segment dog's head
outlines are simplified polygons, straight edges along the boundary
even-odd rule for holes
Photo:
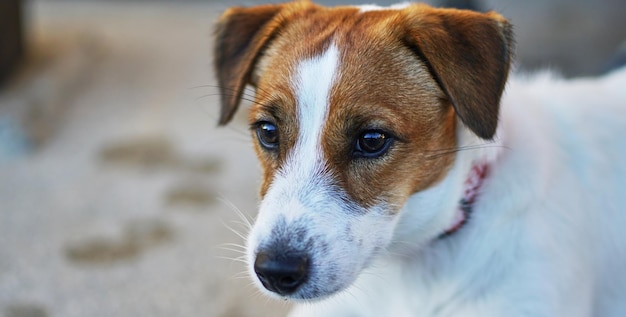
[[[260,283],[274,294],[294,299],[313,299],[330,295],[349,286],[377,253],[390,243],[403,206],[411,195],[425,190],[443,180],[455,160],[455,155],[432,156],[436,151],[455,149],[458,129],[468,129],[480,138],[491,139],[497,127],[499,103],[509,69],[511,50],[511,26],[498,14],[433,8],[419,4],[383,9],[367,7],[322,7],[306,1],[283,4],[228,9],[216,25],[215,65],[222,96],[220,124],[227,124],[237,109],[247,83],[256,88],[256,95],[249,117],[255,147],[264,170],[259,215],[247,241],[249,267]],[[424,211],[422,225],[439,216],[436,212]]]

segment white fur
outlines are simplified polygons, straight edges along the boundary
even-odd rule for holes
[[[626,134],[626,67],[603,78],[561,80],[547,73],[529,78],[512,78],[504,97],[496,142],[483,150],[459,151],[454,167],[441,183],[410,198],[403,210],[388,255],[378,257],[376,262],[362,272],[353,286],[330,301],[296,307],[290,316],[407,316],[511,316],[536,316],[611,317],[626,316]],[[474,160],[491,161],[491,169],[469,223],[451,237],[427,241],[423,240],[445,226],[453,212],[464,176]],[[459,130],[459,144],[478,142],[464,127]]]
[[[405,8],[411,4],[408,2],[403,2],[405,3],[394,4],[387,7],[384,7],[373,4],[362,5],[358,5],[355,7],[359,8],[361,13],[373,11],[390,10],[400,10]]]

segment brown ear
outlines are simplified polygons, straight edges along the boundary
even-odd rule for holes
[[[492,12],[484,14],[466,10],[435,9],[423,6],[417,6],[407,9],[409,22],[407,26],[405,44],[421,58],[451,103],[462,122],[478,136],[484,139],[493,139],[497,126],[500,99],[504,88],[510,67],[513,47],[512,28],[508,21],[498,14]]]
[[[228,9],[219,19],[216,26],[215,35],[214,65],[216,70],[221,97],[221,108],[219,124],[224,125],[231,120],[239,105],[245,86],[249,81],[259,55],[280,26],[280,22],[274,19],[281,10],[283,5],[264,5],[248,8],[237,7]]]

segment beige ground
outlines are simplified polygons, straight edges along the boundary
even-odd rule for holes
[[[217,99],[211,64],[211,23],[231,0],[211,0],[193,3],[140,1],[130,4],[117,1],[101,2],[32,0],[30,9],[32,25],[29,60],[15,82],[0,94],[0,317],[201,316],[215,317],[282,316],[287,307],[284,303],[269,301],[254,290],[242,273],[243,264],[221,257],[236,258],[241,254],[220,248],[227,243],[241,244],[243,239],[226,229],[225,223],[243,231],[230,202],[250,217],[255,213],[259,171],[242,115],[230,128],[216,129]],[[626,2],[620,0],[580,1],[588,5],[563,5],[568,0],[488,0],[512,18],[517,27],[522,64],[533,66],[553,59],[556,65],[564,65],[567,74],[596,73],[615,46],[626,38],[623,14]],[[246,5],[259,0],[235,1]],[[604,5],[588,7],[591,2]]]
[[[238,253],[219,248],[225,243],[242,243],[242,239],[225,228],[224,222],[243,231],[244,227],[233,222],[240,220],[224,200],[231,202],[248,215],[254,214],[259,173],[257,163],[248,143],[246,128],[241,119],[231,128],[216,129],[217,100],[215,88],[197,86],[214,85],[210,59],[210,24],[224,6],[217,4],[168,5],[162,4],[34,3],[31,12],[34,38],[30,66],[9,89],[0,95],[0,261],[0,317],[213,316],[219,317],[276,316],[287,306],[261,298],[240,273],[244,269],[240,263],[219,257],[238,257]],[[30,149],[19,142],[20,132],[15,126],[22,121],[30,128],[26,132],[40,145]]]

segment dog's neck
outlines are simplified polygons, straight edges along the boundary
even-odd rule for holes
[[[479,195],[480,190],[489,170],[489,164],[485,162],[475,163],[472,167],[467,178],[464,183],[463,197],[459,201],[454,220],[447,230],[445,230],[441,237],[446,237],[451,235],[458,231],[462,227],[463,227],[468,220],[473,208],[474,203]]]
[[[395,253],[402,254],[418,252],[425,246],[435,241],[444,241],[449,239],[440,239],[443,235],[451,238],[462,232],[461,228],[465,229],[470,209],[477,215],[482,204],[479,197],[484,197],[485,183],[486,177],[492,177],[495,170],[495,166],[503,148],[502,143],[503,131],[498,131],[498,137],[493,141],[482,140],[466,129],[459,129],[457,139],[459,146],[454,163],[444,178],[437,184],[423,191],[415,193],[409,198],[401,212],[394,234],[394,238],[389,247]]]

